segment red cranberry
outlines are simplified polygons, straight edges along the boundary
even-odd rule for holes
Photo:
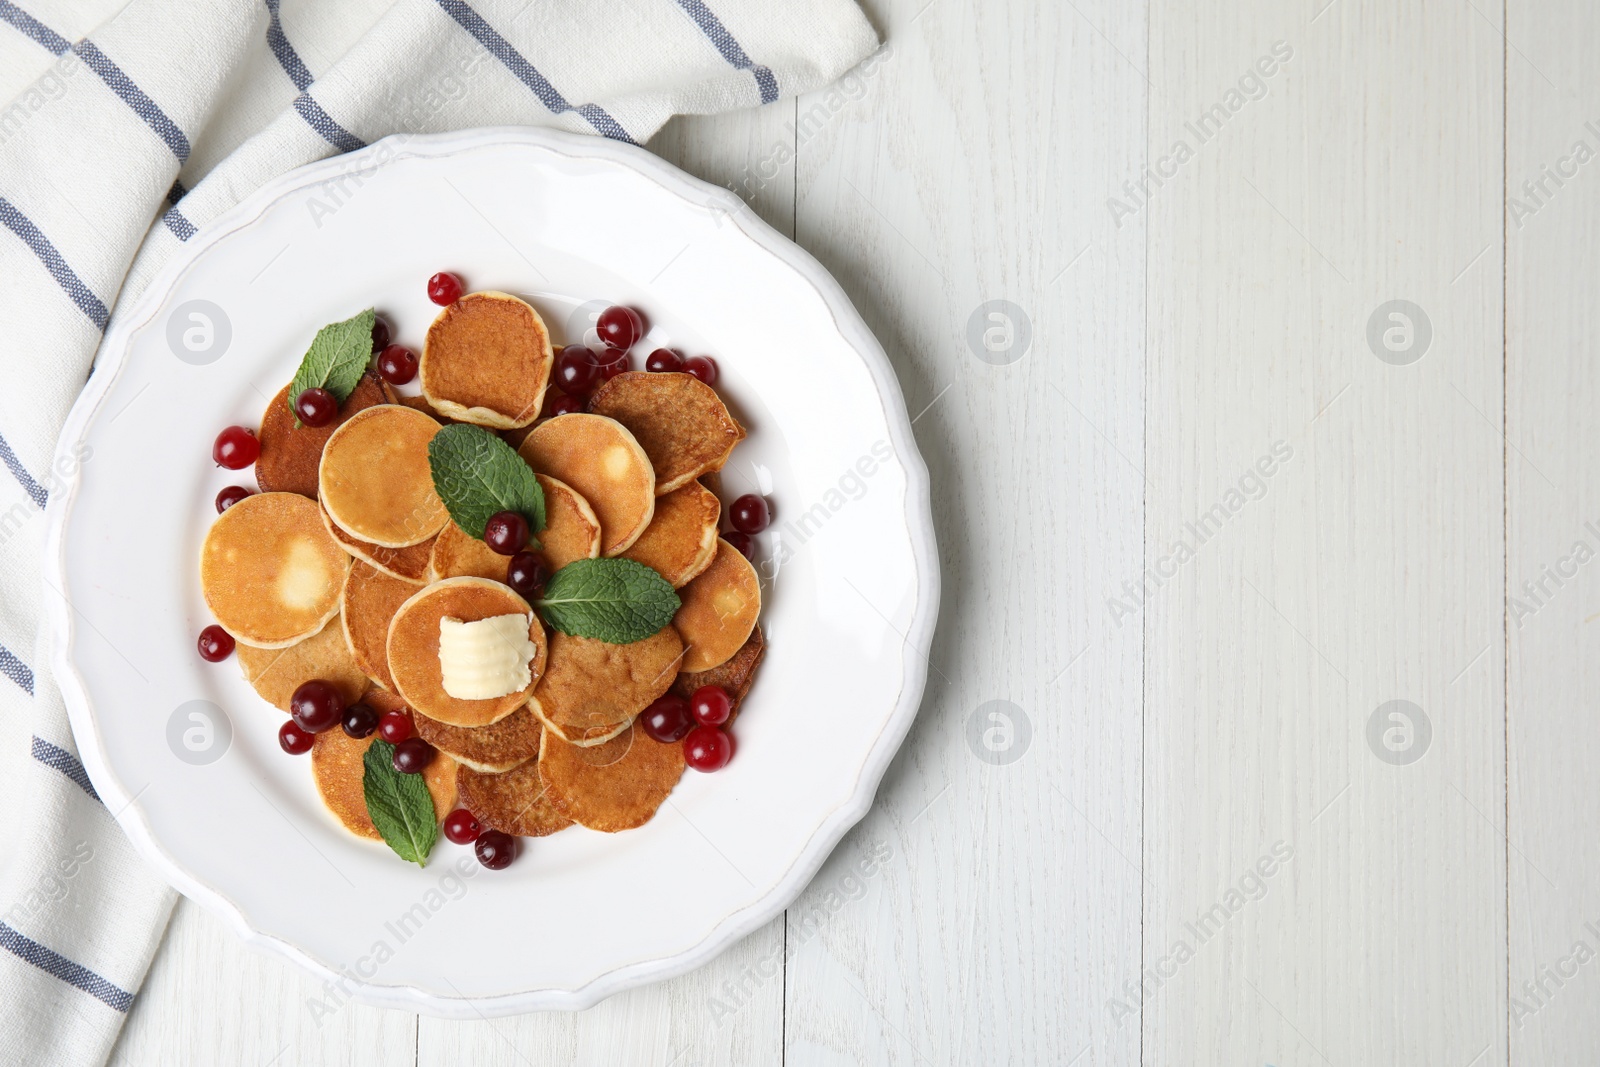
[[[690,698],[689,706],[695,720],[703,726],[720,726],[728,721],[732,710],[732,702],[727,692],[718,685],[706,685],[697,689]]]
[[[521,551],[528,541],[530,536],[529,524],[521,514],[509,510],[495,513],[488,521],[485,528],[484,540],[492,550],[502,555],[513,555]]]
[[[419,774],[432,762],[437,750],[421,737],[411,737],[398,743],[395,747],[392,762],[395,770],[404,774]]]
[[[730,507],[729,515],[731,523],[737,531],[748,534],[760,533],[770,523],[770,511],[764,498],[755,494],[746,494],[736,499]]]
[[[699,771],[708,772],[719,770],[727,765],[733,754],[733,740],[726,732],[715,726],[701,725],[691,730],[684,740],[684,757],[687,765]]]
[[[335,687],[326,681],[315,679],[301,684],[292,694],[290,702],[290,715],[299,727],[311,733],[318,733],[331,728],[340,722],[345,707]]]
[[[516,851],[516,840],[504,832],[490,829],[482,832],[474,842],[475,853],[480,863],[485,867],[492,870],[502,870],[511,864]]]
[[[639,720],[646,734],[656,741],[664,743],[671,743],[682,739],[694,725],[687,702],[680,697],[672,694],[667,694],[653,702],[641,715]]]
[[[202,658],[209,662],[218,662],[228,657],[235,650],[235,639],[220,626],[214,624],[203,628],[198,639],[198,650]]]
[[[716,362],[711,357],[695,356],[684,360],[683,371],[693,376],[708,386],[714,386],[718,376],[718,370]]]
[[[608,350],[596,355],[601,379],[608,381],[620,374],[630,369],[631,363],[628,353],[624,350]]]
[[[294,406],[298,418],[303,425],[314,427],[326,426],[336,418],[338,413],[338,401],[328,390],[318,387],[304,389],[296,398]]]
[[[215,499],[216,510],[220,514],[235,504],[252,495],[252,491],[242,486],[230,485],[221,490]]]
[[[312,747],[314,742],[314,734],[299,727],[291,718],[281,726],[278,734],[280,746],[286,753],[293,755],[299,755],[309,751]]]
[[[230,426],[222,431],[215,440],[213,451],[213,459],[218,465],[231,470],[243,469],[255,463],[260,454],[260,444],[253,431],[243,426]]]
[[[482,832],[481,826],[471,812],[463,808],[457,808],[446,817],[443,828],[446,838],[456,844],[468,844],[474,842]]]
[[[665,373],[682,371],[683,365],[683,359],[679,354],[669,349],[659,348],[650,353],[645,362],[646,371],[657,373]]]
[[[381,316],[375,316],[372,332],[372,353],[378,353],[390,345],[391,330],[387,321]]]
[[[342,727],[346,735],[355,739],[367,738],[377,730],[379,722],[379,714],[370,706],[363,703],[357,703],[346,709],[342,721]]]
[[[414,379],[419,367],[419,357],[407,347],[396,344],[386,345],[379,356],[378,367],[380,375],[390,384],[401,385],[408,383]]]
[[[722,535],[723,539],[742,554],[748,560],[753,560],[754,547],[752,539],[748,534],[737,531],[729,531]]]
[[[544,586],[548,578],[548,571],[542,555],[531,551],[519,551],[511,557],[508,563],[506,584],[530,602],[536,601],[543,596]]]
[[[577,397],[569,395],[563,395],[555,399],[550,406],[550,417],[556,417],[562,415],[582,412],[584,405],[582,400]]]
[[[599,380],[599,366],[590,349],[582,345],[569,345],[562,349],[555,363],[552,379],[555,385],[565,394],[579,396],[587,394]]]
[[[449,272],[438,272],[430,278],[427,285],[428,298],[437,305],[446,306],[452,304],[461,297],[464,287],[459,277]]]
[[[625,351],[630,348],[643,336],[645,329],[641,316],[631,308],[619,305],[607,308],[598,315],[595,328],[600,338],[608,348]]]
[[[385,740],[393,744],[397,744],[412,736],[413,724],[409,715],[404,711],[390,711],[383,714],[380,718],[378,728],[380,736]]]

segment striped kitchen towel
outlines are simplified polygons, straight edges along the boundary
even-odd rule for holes
[[[44,508],[52,491],[74,472],[53,460],[56,437],[118,303],[136,296],[156,268],[210,220],[283,171],[400,132],[436,132],[484,125],[536,124],[642,143],[674,113],[708,113],[758,105],[828,84],[876,48],[876,35],[850,0],[131,0],[0,0],[0,376],[0,651],[0,812],[7,814],[0,862],[0,1063],[85,1065],[104,1062],[161,938],[173,897],[132,852],[79,762],[39,629]]]

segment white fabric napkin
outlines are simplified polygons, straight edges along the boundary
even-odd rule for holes
[[[0,812],[10,815],[0,837],[0,986],[0,1063],[85,1065],[104,1062],[159,942],[174,898],[130,848],[80,764],[38,627],[43,589],[39,565],[48,495],[74,472],[53,460],[58,429],[88,374],[108,319],[198,228],[282,171],[401,132],[435,132],[483,125],[536,124],[642,142],[674,113],[706,113],[753,106],[825,85],[873,51],[877,38],[852,0],[347,0],[0,0],[0,230],[0,480]]]

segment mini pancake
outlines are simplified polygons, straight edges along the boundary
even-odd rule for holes
[[[526,438],[517,451],[536,472],[561,480],[583,497],[598,518],[602,528],[601,553],[606,556],[618,556],[633,544],[648,525],[654,513],[656,491],[655,476],[647,454],[627,428],[613,419],[575,412],[542,422]]]
[[[506,579],[510,557],[497,553],[482,540],[466,534],[453,522],[447,522],[434,541],[429,564],[429,575],[435,581],[455,577],[471,576],[503,583]]]
[[[448,416],[439,411],[424,395],[399,396],[398,402],[406,406],[427,414],[443,425],[457,424],[461,421]]]
[[[322,427],[296,426],[296,420],[288,405],[288,394],[292,384],[286,385],[271,400],[263,414],[258,433],[261,451],[254,468],[257,482],[262,491],[286,491],[316,498],[318,494],[318,470],[324,445],[336,429],[356,413],[372,406],[395,402],[392,390],[380,379],[369,373],[362,377],[342,406],[336,421]]]
[[[353,661],[366,676],[391,691],[395,687],[388,661],[387,647],[390,624],[401,606],[418,592],[416,585],[391,577],[362,561],[356,560],[347,576],[341,598],[342,632]]]
[[[435,747],[448,753],[460,763],[484,774],[500,774],[537,757],[542,726],[528,706],[523,706],[493,724],[474,728],[464,728],[448,725],[413,711],[413,719],[416,733]]]
[[[620,645],[552,631],[547,666],[530,705],[543,724],[565,742],[578,745],[594,745],[604,741],[670,688],[677,674],[684,645],[671,625],[640,641]]]
[[[559,480],[536,474],[545,499],[546,528],[533,536],[541,544],[539,550],[552,572],[579,558],[593,558],[598,555],[601,529],[598,519],[580,495]],[[493,551],[482,539],[471,537],[452,523],[447,523],[436,540],[429,566],[433,580],[461,576],[475,576],[502,582],[506,581],[509,558]]]
[[[363,739],[350,738],[338,727],[316,734],[311,754],[313,773],[318,791],[324,804],[346,828],[356,835],[376,840],[382,840],[368,813],[363,784],[365,770],[363,760],[366,750],[379,736],[376,732]],[[442,820],[457,804],[456,763],[447,755],[439,752],[421,774],[432,798],[436,821]]]
[[[644,449],[654,469],[658,496],[671,491],[707,472],[720,470],[734,447],[746,434],[713,389],[687,373],[624,372],[607,381],[592,397],[590,411],[612,418],[626,426]]]
[[[279,649],[263,649],[241,644],[237,646],[237,656],[245,678],[265,700],[287,713],[293,692],[304,682],[319,679],[333,684],[346,705],[356,702],[370,685],[367,676],[352,656],[339,620],[330,621],[316,634],[291,646]]]
[[[356,413],[331,436],[324,448],[319,473],[320,500],[335,524],[356,539],[389,548],[402,548],[423,542],[437,534],[449,517],[434,489],[427,447],[441,425],[426,414],[402,405],[378,405]]]
[[[556,809],[548,789],[542,780],[537,759],[530,760],[505,773],[485,774],[463,765],[456,772],[460,801],[483,826],[518,836],[540,837],[547,836],[572,825],[572,821]]]
[[[724,540],[718,539],[716,557],[709,567],[679,592],[682,604],[672,620],[687,646],[682,669],[688,672],[703,672],[722,665],[740,651],[755,625],[761,602],[759,580],[753,567],[743,555]]]
[[[264,648],[284,648],[316,633],[338,612],[339,595],[350,559],[323,527],[316,501],[294,493],[271,492],[251,495],[226,510],[209,529],[200,553],[201,585],[206,602],[219,624],[241,643]]]
[[[471,728],[485,726],[503,719],[526,704],[545,671],[547,644],[542,626],[525,600],[504,584],[475,577],[457,577],[438,582],[413,595],[400,607],[390,624],[387,642],[388,662],[397,694],[416,711],[448,725]],[[453,697],[444,690],[439,655],[440,619],[449,617],[468,622],[515,613],[530,617],[529,636],[536,648],[529,686],[517,692],[496,698],[468,700]]]
[[[503,292],[488,291],[469,294],[442,310],[429,328],[420,363],[421,390],[437,411],[449,417],[497,429],[511,429],[527,425],[538,417],[554,357],[548,331],[538,313],[524,301]]]
[[[641,826],[653,816],[682,776],[685,766],[682,742],[658,743],[636,727],[631,727],[602,745],[583,747],[566,744],[552,734],[546,733],[537,767],[556,809],[584,827],[603,832],[616,832]]]
[[[397,549],[383,547],[356,539],[335,525],[324,509],[322,516],[325,528],[347,553],[390,576],[414,585],[426,584],[428,580],[428,568],[435,539],[431,538],[416,545]]]
[[[692,481],[679,488],[657,498],[654,515],[650,524],[623,556],[652,567],[676,588],[681,587],[710,566],[716,553],[721,506],[717,497],[697,482]]]
[[[707,685],[715,685],[727,691],[732,703],[732,716],[736,717],[742,702],[751,687],[756,670],[765,652],[764,636],[759,625],[752,628],[749,638],[735,655],[719,666],[706,671],[680,673],[670,689],[673,694],[689,699],[698,688]],[[729,725],[734,720],[730,716]]]

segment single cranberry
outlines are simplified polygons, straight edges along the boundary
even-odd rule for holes
[[[730,521],[736,530],[748,534],[759,533],[768,526],[770,519],[770,511],[764,498],[755,494],[747,494],[738,498],[732,503],[729,513]]]
[[[633,308],[617,305],[608,308],[601,312],[596,321],[596,331],[603,342],[608,348],[625,351],[630,348],[644,335],[645,329],[642,318]]]
[[[392,343],[383,349],[378,360],[379,373],[389,384],[402,385],[414,380],[419,367],[419,357],[407,347]]]
[[[290,702],[290,715],[302,729],[312,733],[318,733],[331,728],[340,722],[345,707],[336,688],[331,684],[318,678],[301,684],[292,694]]]
[[[446,306],[452,304],[461,297],[464,287],[459,277],[449,272],[438,272],[430,278],[427,285],[428,298],[437,305]]]
[[[650,372],[659,373],[677,372],[683,369],[683,358],[671,349],[660,348],[651,352],[645,362],[645,369]]]
[[[554,400],[550,406],[550,417],[557,417],[561,415],[583,412],[584,403],[580,398],[569,395],[562,395]]]
[[[481,865],[492,870],[502,870],[511,864],[516,851],[516,839],[505,833],[493,829],[484,831],[475,839],[474,846],[475,853]]]
[[[299,727],[291,718],[281,726],[278,734],[280,746],[286,753],[293,755],[303,754],[312,748],[314,741],[314,734]]]
[[[509,556],[520,552],[527,543],[530,536],[529,524],[521,514],[509,510],[498,512],[491,516],[485,527],[484,540],[491,549],[499,554]]]
[[[544,586],[548,578],[548,569],[543,558],[539,553],[531,551],[519,551],[511,557],[508,563],[506,584],[530,602],[538,600],[543,596]]]
[[[446,838],[456,844],[469,844],[476,840],[482,832],[481,826],[471,812],[463,808],[457,808],[446,817],[443,828]]]
[[[732,701],[727,692],[722,687],[714,685],[706,685],[695,690],[690,699],[689,706],[694,718],[699,724],[707,726],[720,726],[728,721],[732,711]]]
[[[748,560],[753,560],[754,546],[751,536],[739,531],[729,531],[722,535],[723,539],[742,554]]]
[[[687,765],[699,771],[708,772],[719,770],[727,765],[733,754],[733,741],[729,734],[716,726],[702,725],[691,730],[684,740],[684,757]]]
[[[230,485],[221,490],[215,499],[216,510],[220,514],[235,504],[252,495],[252,491],[242,486]]]
[[[222,431],[216,438],[213,449],[213,459],[218,465],[231,470],[243,469],[255,463],[260,453],[260,444],[253,431],[243,426],[230,426]]]
[[[432,762],[437,750],[421,737],[411,737],[398,743],[395,747],[392,762],[395,770],[404,774],[419,774]]]
[[[685,360],[682,370],[709,386],[714,386],[718,376],[718,368],[716,363],[712,358],[703,356],[695,356]]]
[[[342,727],[346,735],[355,739],[367,738],[377,730],[379,723],[379,714],[370,706],[363,703],[357,703],[346,709],[342,721]]]
[[[301,423],[307,426],[318,427],[326,426],[336,418],[338,413],[338,402],[331,392],[318,386],[303,390],[296,398],[294,408]]]
[[[412,736],[413,724],[409,715],[404,711],[390,711],[383,714],[380,718],[378,728],[380,736],[385,740],[393,744],[397,744]]]
[[[608,350],[596,355],[600,378],[604,381],[608,381],[620,374],[630,369],[632,363],[628,354],[625,350]]]
[[[372,332],[372,353],[378,353],[390,345],[391,331],[388,321],[381,316],[375,316]]]
[[[552,377],[554,384],[565,394],[579,396],[586,394],[593,388],[599,378],[599,366],[591,350],[582,345],[567,345],[556,359]]]
[[[682,739],[694,725],[687,702],[679,696],[668,694],[659,698],[645,709],[639,720],[646,734],[656,741],[664,743],[671,743]]]
[[[218,662],[230,656],[235,648],[235,639],[220,626],[214,624],[203,628],[198,639],[198,650],[202,658],[209,662]]]

